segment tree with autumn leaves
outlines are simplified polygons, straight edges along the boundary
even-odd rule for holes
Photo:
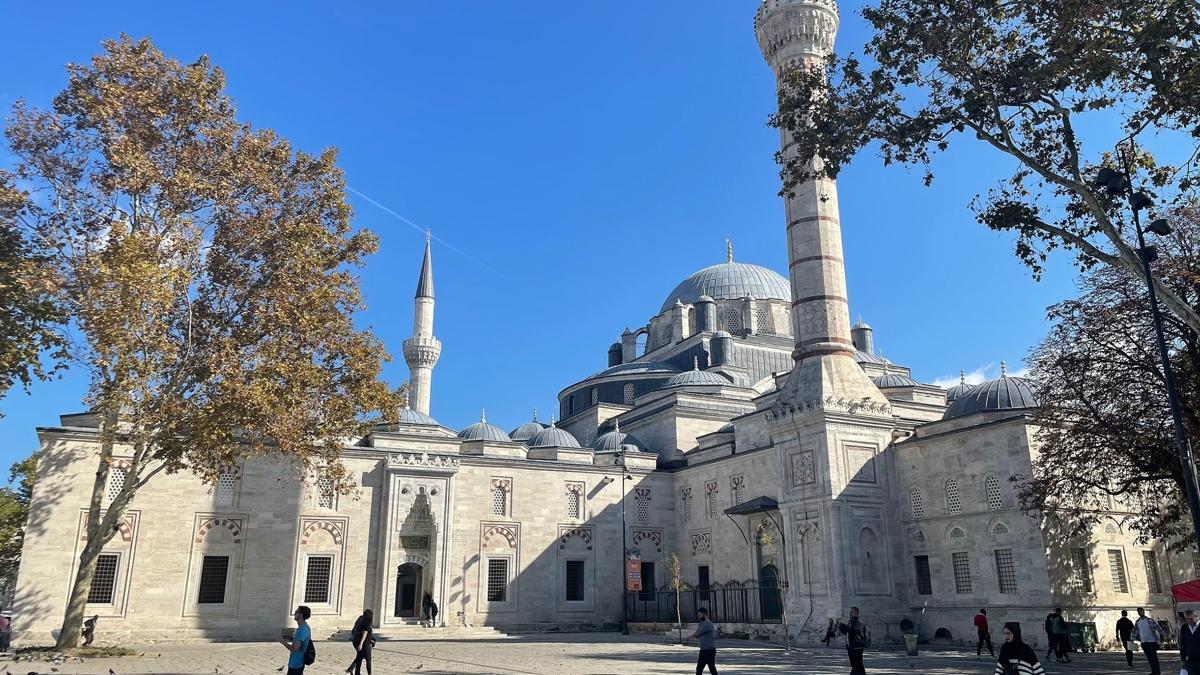
[[[389,357],[372,332],[354,328],[352,314],[364,307],[355,270],[377,246],[370,231],[353,229],[343,176],[332,149],[313,155],[293,147],[284,137],[238,120],[221,71],[203,57],[187,65],[167,57],[149,41],[124,37],[103,43],[103,52],[86,64],[68,66],[68,84],[46,111],[17,103],[5,133],[15,163],[0,175],[0,243],[23,252],[24,268],[13,271],[31,318],[17,324],[25,353],[46,352],[90,378],[86,403],[100,417],[96,472],[87,516],[87,535],[69,595],[58,648],[75,647],[97,558],[139,490],[160,474],[186,472],[213,483],[221,472],[250,457],[275,456],[291,461],[298,476],[320,475],[344,489],[349,483],[339,456],[346,439],[363,434],[372,418],[396,412],[399,394],[380,381],[381,364]],[[103,501],[110,467],[116,457],[128,467],[126,482],[110,504]]]

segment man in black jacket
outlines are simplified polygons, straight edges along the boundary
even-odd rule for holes
[[[1194,610],[1188,610],[1184,612],[1186,623],[1180,627],[1179,641],[1180,656],[1183,662],[1183,667],[1189,675],[1200,675],[1200,628],[1197,624],[1197,617]]]
[[[1121,617],[1116,624],[1116,630],[1118,641],[1125,652],[1125,656],[1129,667],[1133,668],[1133,653],[1130,648],[1132,645],[1131,636],[1134,625],[1132,621],[1128,618],[1128,614],[1127,610],[1121,610]]]
[[[848,656],[851,667],[850,675],[866,675],[863,659],[864,650],[866,646],[866,626],[859,618],[860,612],[858,607],[851,607],[850,612],[850,618],[848,623],[843,623],[839,617],[838,622],[838,632],[847,637],[847,648]]]

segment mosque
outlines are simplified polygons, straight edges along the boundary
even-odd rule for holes
[[[139,640],[271,638],[290,622],[291,607],[308,604],[316,636],[347,629],[364,608],[373,608],[383,635],[417,623],[425,593],[440,605],[439,625],[521,630],[577,630],[674,621],[673,559],[680,561],[683,612],[709,605],[721,629],[805,642],[819,638],[827,620],[860,606],[878,641],[912,630],[927,638],[973,639],[972,616],[984,606],[995,623],[1020,620],[1035,639],[1049,607],[1061,605],[1069,618],[1112,626],[1120,609],[1144,606],[1170,617],[1170,584],[1200,575],[1200,559],[1170,553],[1158,542],[1141,542],[1124,527],[1126,508],[1114,502],[1089,540],[1056,537],[1051,517],[1035,518],[1020,511],[1011,477],[1027,476],[1037,449],[1034,388],[1015,375],[947,390],[917,381],[909,368],[880,357],[870,325],[850,322],[836,184],[824,178],[801,185],[785,204],[788,275],[727,256],[666,291],[658,313],[608,347],[605,368],[560,390],[556,422],[529,421],[508,432],[484,419],[457,432],[431,417],[433,375],[442,347],[434,333],[435,289],[428,243],[416,287],[414,333],[402,346],[410,371],[410,403],[394,426],[380,426],[344,448],[344,460],[358,486],[354,495],[337,495],[322,481],[299,482],[289,468],[260,458],[230,469],[211,487],[185,474],[159,476],[139,493],[100,558],[85,614],[99,614],[104,633]],[[15,600],[14,640],[28,644],[50,642],[59,626],[81,548],[98,451],[96,414],[63,414],[58,426],[40,428],[41,455]],[[835,0],[763,0],[753,21],[758,43],[776,75],[831,53],[839,19]],[[109,499],[125,478],[119,458],[110,475]]]

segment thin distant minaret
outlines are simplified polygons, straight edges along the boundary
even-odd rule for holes
[[[433,336],[433,324],[435,300],[432,273],[430,241],[431,235],[427,229],[425,250],[414,302],[414,321],[413,336],[403,342],[403,353],[410,372],[409,391],[410,408],[428,415],[430,411],[430,398],[432,370],[440,355],[441,345],[439,340]]]
[[[854,360],[855,350],[851,333],[836,182],[827,177],[798,184],[786,202],[787,235],[792,302],[791,317],[795,342],[793,370],[776,402],[790,406],[822,401],[831,396],[856,401],[868,399],[883,403],[884,397]],[[792,69],[821,67],[833,48],[839,22],[836,0],[764,0],[756,13],[755,30],[762,54],[780,80]],[[793,140],[788,132],[782,132],[781,145],[785,154],[792,151]]]

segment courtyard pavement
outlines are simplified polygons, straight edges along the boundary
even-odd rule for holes
[[[380,642],[374,654],[374,672],[383,675],[394,673],[450,674],[481,673],[539,675],[661,674],[694,672],[696,646],[680,646],[663,637],[596,633],[468,637],[437,635],[438,631],[430,631]],[[283,669],[287,651],[279,644],[261,643],[144,645],[137,656],[51,663],[44,661],[1,661],[0,673],[74,674],[153,673],[164,675],[267,675]],[[841,675],[848,672],[844,649],[820,646],[795,649],[789,654],[777,646],[745,640],[718,640],[718,667],[722,674],[781,673],[806,673],[814,675]],[[868,651],[866,666],[871,675],[957,675],[992,674],[995,662],[987,657],[977,658],[972,650],[942,648],[922,651],[919,657],[908,657],[899,650],[884,648]],[[1123,672],[1144,673],[1147,669],[1139,653],[1136,669],[1128,670],[1120,653],[1076,654],[1072,664],[1046,663],[1047,672],[1086,675]],[[305,671],[314,675],[340,675],[353,656],[348,642],[317,642],[318,660]],[[1164,673],[1178,668],[1175,653],[1163,654]]]

